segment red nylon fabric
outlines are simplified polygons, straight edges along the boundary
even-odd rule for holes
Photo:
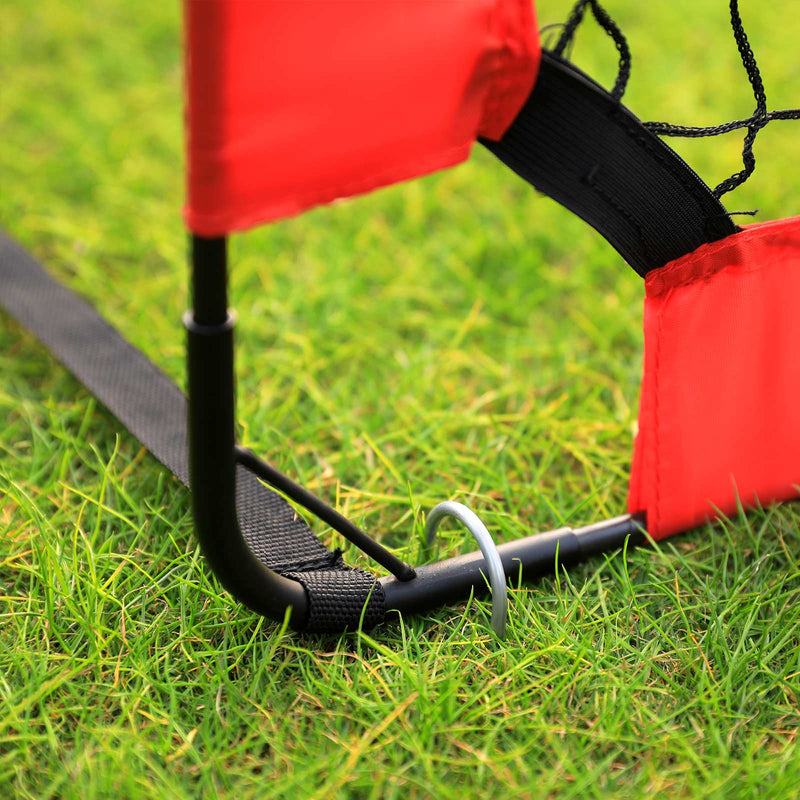
[[[184,0],[186,40],[187,203],[183,215],[191,232],[212,237],[299,212],[306,208],[446,167],[466,159],[477,135],[499,139],[531,92],[538,68],[540,51],[532,0]]]
[[[647,529],[656,540],[699,525],[721,513],[736,514],[739,501],[746,507],[800,496],[800,285],[800,217],[747,226],[742,232],[708,245],[647,274],[644,313],[645,355],[639,421],[629,493],[629,511],[647,513]]]

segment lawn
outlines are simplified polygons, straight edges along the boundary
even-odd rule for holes
[[[31,336],[0,314],[0,796],[32,798],[326,797],[391,798],[681,796],[788,797],[800,794],[800,508],[790,504],[707,526],[651,548],[617,554],[512,590],[507,641],[499,643],[488,630],[489,602],[479,600],[332,639],[299,635],[248,612],[222,591],[204,564],[193,536],[188,494]],[[461,167],[233,238],[232,297],[238,312],[238,410],[243,441],[416,564],[431,558],[420,535],[426,510],[445,498],[463,501],[503,540],[567,524],[579,525],[624,511],[641,371],[641,280],[587,225],[536,193],[478,147]],[[178,381],[183,382],[182,312],[187,304],[182,198],[180,11],[178,2],[5,0],[0,9],[0,224]],[[707,125],[749,115],[755,105],[720,0],[677,0],[661,4],[609,0],[608,9],[632,42],[633,73],[626,101],[642,118]],[[799,123],[776,122],[758,135],[756,175],[725,202],[730,210],[760,209],[757,220],[797,214],[800,203]],[[789,4],[742,1],[742,14],[766,81],[770,109],[800,106],[800,18]],[[679,150],[712,186],[740,168],[741,134],[677,144]],[[579,34],[574,59],[607,84],[614,78],[615,49],[589,22]],[[444,524],[438,554],[453,555],[473,546],[457,524]],[[540,24],[564,20],[567,2],[539,2]],[[350,564],[370,564],[336,534],[316,524],[326,543],[344,547]]]

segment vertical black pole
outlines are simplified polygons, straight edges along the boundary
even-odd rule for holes
[[[226,322],[228,315],[227,284],[227,237],[207,238],[192,236],[191,241],[191,258],[192,266],[191,285],[194,321],[201,325],[219,325]]]
[[[193,509],[197,535],[206,558],[220,581],[234,596],[254,610],[275,619],[282,619],[288,605],[293,607],[293,626],[302,628],[307,612],[307,597],[301,584],[278,575],[259,561],[248,548],[239,528],[236,512],[235,393],[233,331],[234,319],[227,309],[227,269],[226,238],[191,238],[192,296],[194,309],[183,315],[188,334],[189,460]]]

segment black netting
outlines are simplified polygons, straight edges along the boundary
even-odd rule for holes
[[[744,28],[738,6],[738,0],[729,0],[731,24],[738,50],[754,94],[756,105],[754,113],[748,118],[712,126],[689,126],[655,121],[642,123],[648,130],[661,136],[698,138],[718,135],[742,128],[746,128],[742,154],[744,168],[723,181],[712,191],[718,199],[746,181],[755,169],[755,157],[753,147],[758,131],[771,121],[778,119],[800,119],[800,109],[790,109],[768,112],[766,94],[761,74]],[[586,8],[590,8],[596,20],[613,40],[620,54],[618,76],[610,95],[616,100],[621,100],[630,76],[631,56],[627,41],[619,28],[600,5],[598,0],[577,0],[552,51],[558,57],[564,57],[585,15]]]

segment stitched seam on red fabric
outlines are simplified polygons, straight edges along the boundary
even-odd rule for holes
[[[634,439],[634,451],[632,456],[631,473],[629,479],[628,509],[633,514],[642,510],[642,461],[646,446],[647,427],[639,424]],[[637,419],[640,423],[644,417],[641,411],[642,399],[640,396],[640,408]],[[641,394],[645,394],[644,379],[643,375]]]
[[[653,401],[653,428],[655,452],[654,457],[654,494],[655,512],[651,532],[654,536],[660,532],[661,508],[661,465],[660,456],[661,452],[660,443],[660,379],[661,353],[663,334],[663,324],[664,308],[662,303],[658,310],[658,320],[656,336],[656,345],[653,387],[654,394]],[[649,507],[647,511],[649,517]]]
[[[696,277],[679,284],[671,285],[657,293],[649,296],[655,298],[661,298],[665,297],[674,291],[694,285],[702,281],[710,282],[716,278],[725,275],[727,270],[732,264],[723,264],[721,268],[704,275],[700,275]],[[775,266],[773,262],[768,263],[763,263],[747,269],[739,269],[735,274],[738,276],[743,276],[761,271]]]
[[[532,62],[538,69],[538,40],[530,50],[524,32],[519,38],[515,34],[517,24],[523,27],[533,12],[528,0],[496,0],[493,13],[498,19],[498,36],[500,40],[500,48],[492,54],[492,61],[490,84],[478,128],[478,135],[494,140],[499,139],[513,120],[524,98],[519,96],[519,82],[527,78]],[[499,118],[504,121],[504,130],[500,132],[493,130]],[[509,107],[512,102],[517,106],[513,116],[509,118]],[[519,46],[519,51],[515,52],[514,44]]]
[[[688,285],[702,279],[712,276],[728,265],[724,264],[720,266],[708,265],[708,270],[702,273],[694,275],[679,284],[669,284],[668,279],[671,274],[685,272],[687,268],[708,260],[724,250],[734,246],[733,239],[740,236],[746,232],[742,231],[724,239],[715,245],[701,245],[700,252],[696,251],[690,256],[684,256],[659,268],[648,273],[645,282],[645,286],[649,295],[654,297],[664,294],[673,289]],[[651,288],[653,283],[660,283],[658,289]],[[740,241],[734,244],[739,245]]]
[[[690,276],[679,283],[670,283],[670,276],[683,273],[702,262],[706,262],[727,249],[741,247],[744,243],[768,237],[775,232],[776,225],[764,224],[764,226],[747,228],[716,243],[703,245],[697,250],[648,273],[645,282],[646,294],[651,297],[661,296],[673,290],[710,278],[724,270],[731,263],[708,264],[707,269]],[[777,222],[790,222],[798,218],[791,217]],[[761,268],[760,265],[746,272],[754,272]]]
[[[502,76],[502,82],[500,92],[500,107],[503,111],[517,91],[517,85],[519,81],[526,73],[530,55],[524,45],[524,39],[520,38],[516,43],[520,46],[519,53],[515,53],[512,43],[517,39],[512,35],[515,28],[511,27],[511,31],[507,28],[503,39],[509,43],[505,49],[507,54]],[[524,5],[528,0],[516,0],[516,3],[509,3],[509,5],[516,5],[517,9],[513,14],[512,24],[524,25],[526,15]]]
[[[505,18],[501,8],[505,0],[495,0],[492,10],[487,15],[487,34],[490,41],[493,37],[494,26],[497,25],[497,35],[501,46],[490,53],[489,84],[478,128],[480,131],[491,127],[492,120],[496,117],[501,104],[503,89],[503,74],[505,50],[504,46],[506,34]]]
[[[522,26],[530,24],[535,41],[531,39],[532,49],[527,48],[529,41],[524,34],[519,39],[520,55],[513,60],[514,69],[510,76],[507,94],[516,98],[518,92],[517,85],[520,80],[527,77],[533,60],[533,83],[529,92],[537,79],[541,55],[541,43],[538,37],[538,29],[536,28],[535,9],[530,0],[517,0],[518,14],[517,18]],[[527,98],[522,98],[519,103],[520,107]],[[518,107],[514,115],[515,117],[520,109]],[[508,122],[509,126],[513,119]]]

